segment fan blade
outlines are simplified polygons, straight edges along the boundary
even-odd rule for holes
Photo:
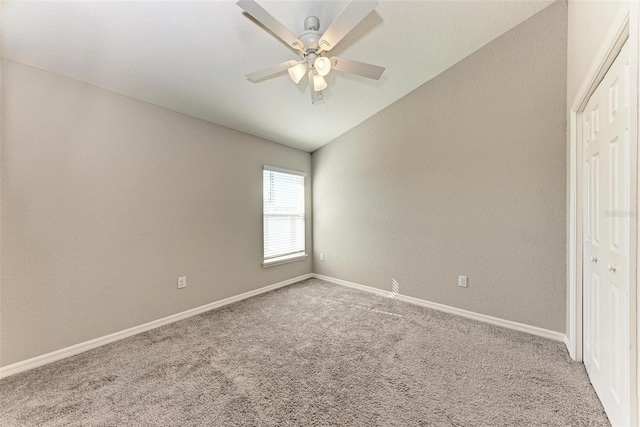
[[[243,9],[250,15],[258,21],[278,37],[287,43],[291,47],[304,53],[304,44],[288,29],[264,9],[257,3],[253,0],[239,0],[236,4]]]
[[[378,66],[353,60],[336,57],[331,57],[332,70],[333,69],[362,76],[368,78],[378,80],[386,69],[386,68]]]
[[[377,0],[367,1],[352,0],[328,28],[320,39],[319,43],[320,51],[328,51],[335,47],[336,44],[371,12],[378,4]]]
[[[250,81],[254,83],[257,83],[273,76],[287,70],[292,67],[299,63],[297,62],[299,61],[292,60],[283,62],[246,75],[245,77]]]
[[[313,71],[309,71],[308,76],[310,90],[311,96],[311,100],[312,104],[321,100],[322,100],[323,96],[323,92],[321,91],[316,91],[314,90],[313,77]]]

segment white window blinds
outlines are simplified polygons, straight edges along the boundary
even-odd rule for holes
[[[304,180],[305,176],[303,172],[289,171],[273,167],[265,166],[263,173],[263,202],[264,252],[264,261],[272,260],[279,257],[301,255],[305,253],[305,214],[304,191]]]

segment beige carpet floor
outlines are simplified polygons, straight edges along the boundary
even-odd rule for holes
[[[609,423],[581,364],[571,361],[561,343],[481,323],[311,279],[139,335],[0,381],[0,426],[462,426],[603,426]]]

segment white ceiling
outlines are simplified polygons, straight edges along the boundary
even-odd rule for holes
[[[297,58],[295,53],[250,18],[232,1],[142,1],[138,2],[86,1],[44,2],[2,1],[3,56],[18,62],[71,77],[103,88],[192,116],[308,151],[314,151],[365,120],[497,37],[549,5],[551,1],[384,1],[333,50],[332,54],[387,67],[380,81],[375,81],[334,71],[326,78],[329,85],[322,102],[311,105],[306,79],[296,87],[286,74],[257,84],[249,83],[243,75],[273,64]],[[309,15],[319,16],[322,33],[344,7],[347,1],[260,1],[261,5],[296,34],[303,32],[303,19]]]

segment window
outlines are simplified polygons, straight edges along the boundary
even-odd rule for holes
[[[304,187],[305,173],[268,166],[264,166],[263,175],[263,226],[264,252],[263,267],[299,260],[306,258],[305,247],[305,206]]]

